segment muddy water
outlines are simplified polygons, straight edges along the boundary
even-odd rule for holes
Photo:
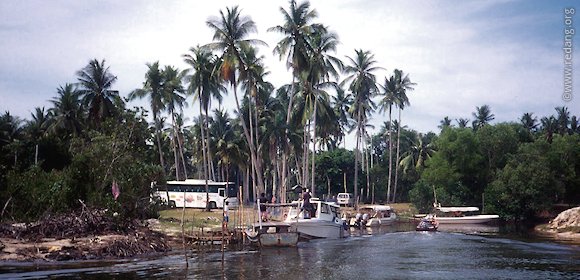
[[[5,279],[215,279],[580,279],[580,246],[506,232],[496,227],[475,226],[442,228],[438,233],[414,232],[412,226],[403,224],[369,231],[354,230],[350,238],[338,240],[319,240],[302,243],[296,248],[271,249],[259,250],[249,248],[226,251],[222,258],[221,252],[211,251],[193,254],[189,259],[187,269],[183,255],[175,253],[148,259],[125,260],[112,262],[79,262],[50,265],[36,263],[0,264],[0,278]]]

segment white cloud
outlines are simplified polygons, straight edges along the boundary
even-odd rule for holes
[[[557,36],[547,38],[545,43],[535,28],[562,32],[560,8],[541,14],[529,12],[523,7],[510,16],[496,15],[489,10],[501,8],[513,1],[442,2],[428,1],[335,1],[313,0],[310,5],[319,12],[319,20],[338,33],[341,41],[338,57],[350,56],[359,48],[372,51],[381,66],[387,69],[378,75],[380,81],[396,68],[405,70],[417,84],[415,92],[408,93],[412,105],[404,111],[403,123],[422,132],[434,130],[444,116],[469,118],[477,105],[490,104],[498,122],[516,120],[523,112],[532,112],[540,116],[552,114],[555,106],[568,106],[573,114],[579,115],[578,93],[572,103],[563,103],[560,97],[562,89],[562,63],[561,38]],[[0,43],[0,111],[10,110],[13,114],[27,118],[35,106],[48,106],[47,100],[53,97],[58,86],[76,80],[75,73],[93,58],[106,59],[113,73],[119,78],[116,88],[125,94],[142,84],[147,62],[159,60],[161,64],[185,68],[181,57],[190,47],[210,42],[212,34],[205,23],[209,16],[217,16],[219,10],[237,4],[256,22],[259,33],[252,36],[268,43],[270,47],[260,49],[271,72],[270,79],[277,86],[290,81],[291,77],[285,66],[270,50],[280,38],[278,34],[266,32],[267,28],[281,23],[280,6],[287,7],[287,1],[83,1],[1,1],[0,6],[0,35],[4,38]],[[377,131],[387,117],[377,113],[372,119]],[[228,96],[223,106],[234,110],[233,96]],[[524,28],[530,35],[516,33]],[[574,87],[579,90],[580,84],[577,80]],[[577,54],[575,64],[580,65]]]

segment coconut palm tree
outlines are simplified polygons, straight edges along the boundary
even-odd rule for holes
[[[488,105],[484,105],[480,107],[476,107],[476,112],[473,112],[472,114],[475,120],[472,123],[473,129],[476,130],[482,127],[487,124],[491,121],[495,119],[495,115],[491,113],[491,109]]]
[[[533,116],[533,113],[524,113],[520,119],[520,121],[523,127],[528,130],[528,132],[532,133],[536,131],[538,126],[537,119],[537,118]]]
[[[121,103],[122,102],[119,96],[119,92],[115,90],[111,90],[111,88],[118,78],[109,72],[109,67],[105,67],[105,62],[104,58],[100,63],[97,59],[92,59],[87,66],[77,72],[78,80],[80,88],[79,92],[82,96],[82,100],[84,105],[88,106],[89,112],[88,117],[97,128],[99,128],[102,121],[106,118],[114,115],[116,111],[115,104],[114,102]]]
[[[289,134],[288,128],[290,127],[291,115],[294,102],[295,86],[295,82],[302,72],[308,70],[309,55],[308,53],[311,48],[307,39],[314,30],[312,21],[317,18],[317,12],[310,8],[310,3],[307,1],[297,4],[295,0],[289,0],[289,10],[280,7],[280,11],[284,19],[284,24],[269,28],[268,30],[282,34],[284,37],[279,41],[274,49],[274,53],[279,55],[281,60],[284,55],[287,55],[286,61],[287,67],[292,69],[292,82],[290,85],[286,115],[286,129],[285,134]],[[284,151],[282,155],[282,182],[283,188],[287,188],[287,160],[289,157],[289,143],[283,143]]]
[[[65,133],[66,137],[64,138],[81,135],[84,127],[82,121],[83,117],[83,113],[80,97],[81,94],[75,85],[66,83],[64,86],[60,86],[57,90],[58,96],[49,101],[53,104],[53,107],[49,109],[49,113],[52,117],[53,121],[48,128],[48,133],[56,134]]]
[[[220,104],[222,100],[221,92],[225,91],[225,87],[220,83],[218,74],[213,70],[219,68],[219,58],[215,56],[207,49],[198,46],[194,48],[190,48],[190,54],[183,54],[184,61],[192,68],[188,69],[190,75],[186,76],[186,80],[189,82],[188,93],[194,95],[194,102],[199,99],[199,112],[202,124],[201,129],[203,165],[204,173],[204,177],[206,185],[206,200],[209,201],[209,189],[208,180],[210,176],[209,172],[210,168],[209,135],[208,114],[212,99],[216,99]],[[210,210],[208,204],[206,210]]]
[[[558,129],[557,127],[557,130],[560,135],[568,134],[569,130],[568,126],[570,122],[570,112],[569,112],[567,107],[563,106],[559,107],[556,107],[555,109],[557,113],[557,117],[556,117]]]
[[[553,139],[553,134],[557,132],[558,130],[558,120],[553,116],[549,116],[551,117],[543,117],[541,120],[541,129],[545,135],[546,139],[547,142],[551,144]]]
[[[388,78],[385,77],[384,85],[381,85],[382,91],[382,97],[379,103],[379,109],[381,113],[388,110],[389,118],[389,127],[393,128],[392,127],[392,108],[397,101],[398,82],[396,75],[392,75]],[[393,147],[392,142],[392,133],[394,130],[390,129],[392,130],[388,130],[389,160],[388,178],[387,187],[387,201],[390,202],[391,187],[392,181],[392,151]]]
[[[159,62],[157,61],[152,64],[147,62],[148,70],[145,75],[145,80],[142,88],[136,89],[129,94],[129,100],[141,99],[146,97],[149,99],[149,103],[153,117],[156,142],[159,155],[160,165],[165,173],[165,164],[161,144],[161,131],[162,129],[159,117],[160,114],[165,108],[163,92],[163,87],[164,79],[163,74],[159,66]]]
[[[398,164],[403,168],[403,172],[406,174],[412,170],[422,170],[425,166],[425,162],[432,156],[435,151],[433,143],[429,141],[431,139],[420,133],[416,134],[414,139],[412,139],[412,144],[411,149],[404,154],[404,156]]]
[[[448,116],[446,116],[440,121],[440,125],[439,123],[438,128],[442,130],[446,128],[451,126],[451,118],[450,120]]]
[[[184,161],[180,167],[180,160],[183,156],[183,151],[176,122],[176,118],[180,111],[186,103],[185,102],[185,90],[182,83],[185,73],[180,71],[178,69],[171,66],[164,66],[166,67],[161,71],[164,78],[162,90],[166,110],[167,110],[172,122],[172,138],[171,138],[173,145],[176,176],[176,180],[182,180],[187,178]],[[183,172],[179,171],[183,166]]]
[[[397,86],[398,89],[395,96],[395,105],[399,108],[399,113],[397,131],[397,142],[396,163],[400,160],[400,141],[401,119],[401,112],[405,107],[410,105],[406,92],[414,90],[415,83],[411,82],[408,74],[404,74],[402,70],[395,69],[394,72],[398,85]],[[399,164],[396,164],[395,170],[395,174],[393,194],[393,202],[395,202],[396,197],[396,193],[398,182],[398,176]]]
[[[343,71],[347,76],[341,84],[348,84],[348,89],[353,93],[353,104],[350,109],[349,112],[356,121],[356,138],[355,165],[354,192],[356,200],[356,207],[358,207],[358,175],[359,149],[362,135],[366,132],[364,130],[370,115],[375,110],[375,105],[372,99],[377,93],[378,89],[374,72],[381,68],[376,66],[376,61],[373,54],[369,51],[355,50],[355,57],[353,58],[347,56],[348,64],[344,67]]]
[[[248,16],[242,16],[238,5],[231,8],[226,8],[226,14],[220,9],[220,18],[211,18],[206,21],[208,26],[214,33],[213,38],[214,42],[207,44],[206,47],[221,53],[220,75],[223,80],[229,82],[233,89],[235,97],[236,107],[239,113],[241,108],[237,94],[238,81],[236,71],[243,73],[246,71],[246,66],[240,53],[242,45],[266,44],[259,40],[247,38],[249,34],[256,31],[255,23]],[[253,181],[257,181],[259,189],[263,189],[263,180],[257,169],[257,157],[255,147],[250,136],[250,131],[245,122],[241,121],[245,137],[249,147],[254,177]]]
[[[456,121],[458,125],[459,128],[466,128],[469,123],[469,119],[463,118],[458,118],[460,119],[456,119]]]

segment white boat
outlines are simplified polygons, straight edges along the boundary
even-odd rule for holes
[[[475,214],[480,211],[478,207],[444,207],[438,206],[436,208],[437,220],[439,224],[478,224],[487,223],[499,219],[499,215],[491,215]]]
[[[363,225],[368,227],[372,227],[386,225],[390,225],[394,223],[397,219],[397,215],[390,206],[384,205],[370,205],[366,206],[359,207],[359,213],[356,217],[351,219],[350,224],[352,226]]]
[[[287,215],[285,222],[290,224],[291,226],[290,230],[295,230],[300,233],[300,237],[308,239],[317,238],[340,238],[347,237],[349,233],[343,221],[340,217],[339,206],[334,203],[321,201],[317,198],[311,198],[310,202],[314,207],[314,213],[316,214],[311,217],[302,208],[303,203],[298,201],[292,202],[293,207],[291,207]]]

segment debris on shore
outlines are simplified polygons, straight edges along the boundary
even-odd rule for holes
[[[85,207],[79,211],[71,213],[47,216],[37,222],[29,224],[0,224],[0,260],[17,260],[21,261],[34,260],[81,260],[94,259],[121,258],[153,253],[166,252],[171,249],[163,233],[152,231],[144,224],[137,220],[120,220],[118,216],[105,209],[89,209]]]

